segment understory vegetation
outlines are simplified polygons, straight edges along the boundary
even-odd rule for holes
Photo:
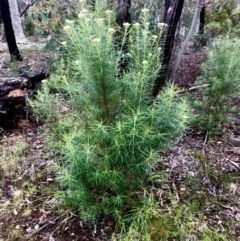
[[[159,217],[158,205],[146,189],[147,180],[157,174],[158,150],[166,150],[172,139],[182,132],[186,125],[188,117],[188,105],[185,99],[177,96],[176,88],[172,85],[164,88],[159,96],[154,101],[151,96],[153,82],[159,71],[159,59],[161,49],[158,45],[159,37],[164,25],[160,23],[158,35],[153,35],[149,29],[148,17],[150,12],[146,9],[142,10],[141,21],[130,28],[130,24],[125,24],[121,40],[117,32],[121,30],[112,28],[113,14],[111,10],[90,12],[84,8],[78,16],[79,20],[73,21],[67,20],[64,27],[66,38],[62,43],[65,49],[63,58],[57,61],[57,70],[50,80],[45,83],[42,90],[38,93],[37,100],[29,102],[34,109],[48,125],[49,143],[62,154],[62,158],[57,161],[57,178],[64,189],[59,193],[65,204],[77,208],[80,216],[85,222],[94,222],[102,215],[113,217],[122,229],[127,222],[137,228],[138,235],[143,235],[142,239],[150,240],[149,224],[152,219]],[[127,60],[128,64],[126,69],[121,68],[121,63]],[[50,94],[53,89],[56,95]]]
[[[203,88],[204,99],[199,103],[194,105],[199,116],[195,119],[190,112],[190,107],[185,98],[178,96],[175,85],[169,85],[163,88],[155,100],[151,95],[154,81],[160,70],[159,61],[161,50],[159,46],[159,37],[164,29],[164,24],[158,24],[159,32],[153,34],[150,29],[148,9],[143,9],[139,21],[131,24],[125,23],[123,31],[112,24],[114,18],[113,11],[100,9],[98,5],[94,13],[83,7],[76,20],[66,20],[64,28],[65,37],[62,43],[63,49],[63,56],[56,60],[55,66],[56,70],[49,81],[44,82],[43,87],[38,93],[36,101],[29,101],[30,105],[38,115],[47,125],[46,135],[50,147],[58,151],[62,156],[56,160],[56,177],[62,188],[58,195],[65,205],[76,210],[83,221],[91,223],[96,222],[100,217],[104,216],[115,219],[117,233],[112,239],[117,240],[169,240],[175,238],[179,240],[194,240],[195,236],[202,240],[228,240],[225,235],[216,233],[208,227],[196,232],[191,221],[191,211],[196,211],[200,204],[198,199],[190,201],[187,205],[175,206],[173,201],[171,214],[162,212],[155,198],[155,193],[151,187],[164,184],[163,178],[158,170],[159,160],[159,151],[166,151],[172,141],[185,130],[191,119],[200,129],[214,132],[225,119],[230,110],[226,100],[235,94],[238,86],[239,71],[235,68],[239,58],[233,58],[232,49],[238,47],[238,41],[232,42],[228,39],[216,41],[208,52],[208,62],[202,65],[202,74],[200,79],[207,82],[209,88]],[[182,225],[183,213],[188,213]]]
[[[140,7],[133,10],[133,22],[123,24],[123,28],[117,25],[113,3],[109,1],[96,1],[94,12],[90,1],[73,1],[66,9],[60,1],[37,2],[33,9],[33,16],[26,17],[23,23],[29,35],[48,36],[48,47],[54,47],[57,53],[52,65],[50,78],[42,81],[33,98],[27,100],[27,109],[36,123],[38,128],[27,129],[23,139],[21,133],[8,135],[3,131],[0,141],[0,216],[6,217],[7,231],[6,240],[2,239],[1,233],[6,227],[0,219],[0,241],[32,240],[32,241],[48,239],[53,241],[56,233],[64,234],[59,241],[66,237],[70,240],[135,241],[233,241],[240,237],[240,210],[239,206],[240,188],[239,164],[240,140],[233,136],[240,131],[239,99],[240,77],[240,50],[239,29],[232,28],[239,14],[228,6],[224,6],[223,11],[207,12],[207,22],[204,35],[198,34],[194,41],[200,42],[200,46],[207,44],[203,51],[207,58],[199,67],[198,77],[192,86],[182,86],[178,83],[166,83],[157,96],[153,98],[154,83],[160,73],[163,48],[161,44],[161,36],[167,26],[163,23],[155,24],[159,19],[158,6],[153,4],[154,14],[146,7],[145,1],[134,2]],[[4,65],[4,59],[1,65],[20,75],[19,67],[13,62]],[[30,50],[27,54],[32,55],[36,50]],[[188,67],[192,68],[189,60]]]
[[[240,80],[240,70],[238,66],[240,59],[239,50],[240,52],[240,41],[237,39],[231,39],[226,37],[222,38],[216,39],[208,49],[207,54],[207,61],[201,65],[201,74],[199,77],[198,82],[203,86],[198,91],[202,97],[200,100],[194,102],[193,106],[196,108],[198,117],[194,121],[194,122],[200,130],[209,131],[217,133],[221,130],[222,124],[229,124],[229,113],[236,113],[239,111],[238,104],[234,104],[233,98],[238,96],[240,85],[239,78]]]

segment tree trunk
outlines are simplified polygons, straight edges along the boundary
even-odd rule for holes
[[[14,59],[21,61],[22,59],[22,58],[17,46],[13,28],[12,21],[10,13],[9,4],[9,0],[0,0],[0,11],[2,16],[4,27],[6,38],[9,50],[11,57],[12,60],[16,60]],[[11,3],[12,0],[10,0]]]
[[[118,0],[117,9],[118,9],[118,13],[117,20],[116,20],[119,26],[123,27],[123,24],[127,22],[130,23],[131,21],[130,6],[131,8],[131,0]]]
[[[175,35],[178,23],[181,16],[182,11],[184,3],[184,0],[165,0],[164,10],[162,22],[166,24],[167,24],[167,26],[164,31],[161,40],[161,47],[163,48],[162,55],[162,60],[161,65],[162,67],[160,71],[159,76],[155,81],[153,89],[153,96],[155,97],[158,95],[159,91],[165,83],[168,75],[168,69],[172,53],[172,50],[174,45]]]
[[[33,4],[38,0],[32,0],[29,2],[28,3],[22,10],[20,8],[20,19],[30,7],[34,5]]]
[[[127,23],[131,23],[131,16],[130,12],[131,4],[131,0],[118,0],[117,8],[118,12],[118,14],[116,20],[116,21],[121,28],[123,28],[124,23],[129,22]],[[126,72],[128,64],[127,60],[121,59],[120,62],[119,66],[120,68],[120,76],[125,70]],[[118,37],[117,39],[118,39],[116,44],[119,50],[121,47],[121,41],[123,37],[123,34],[121,30],[116,33]],[[127,53],[128,51],[128,37],[127,35],[127,40],[123,46],[122,49],[124,53]]]
[[[24,35],[22,26],[21,21],[20,14],[18,8],[17,1],[15,0],[9,0],[9,7],[11,15],[12,22],[13,28],[15,34],[16,42],[19,43],[26,43],[28,42]]]
[[[205,19],[206,7],[204,3],[201,8],[200,15],[200,19],[199,30],[199,34],[204,34]]]
[[[198,23],[199,16],[203,0],[198,0],[198,1],[195,12],[193,18],[191,26],[189,31],[183,43],[182,44],[180,49],[177,55],[175,63],[168,78],[170,81],[173,79],[176,72],[179,66],[180,62],[189,42],[189,41],[193,35],[195,30]]]

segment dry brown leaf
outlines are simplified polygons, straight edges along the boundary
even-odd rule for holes
[[[23,119],[19,119],[18,123],[18,127],[24,129],[31,128],[32,127],[30,123],[29,124],[28,120]]]
[[[10,91],[8,95],[8,97],[14,97],[25,96],[25,92],[24,91],[20,89],[15,89],[17,90]]]

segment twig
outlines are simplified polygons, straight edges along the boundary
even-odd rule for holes
[[[49,224],[50,223],[46,223],[46,224],[36,230],[29,234],[26,238],[29,239],[34,235],[36,234],[45,228],[49,225],[51,225],[51,223]],[[53,223],[60,219],[61,217],[65,215],[65,213],[60,216],[56,218],[52,221],[50,222],[54,222]]]
[[[211,85],[209,84],[202,84],[204,85],[193,86],[187,89],[177,91],[176,93],[183,93],[194,90],[201,88],[209,87]]]
[[[205,137],[203,145],[206,145],[208,138],[209,132],[207,130]]]
[[[20,17],[22,17],[26,11],[31,7],[29,6],[31,6],[38,0],[32,0],[31,2],[27,4],[20,14]]]
[[[177,137],[176,143],[178,144],[182,138],[183,136],[183,135],[182,133],[178,139]]]
[[[175,184],[173,181],[172,185],[174,193],[175,191],[176,198],[178,202],[180,201],[180,197],[179,197],[177,189]]]
[[[226,160],[229,162],[233,165],[239,170],[240,170],[240,169],[239,165],[235,162],[230,160]]]
[[[58,230],[59,230],[60,227],[65,224],[67,220],[68,220],[73,216],[70,216],[66,218],[62,221],[60,221],[60,222],[56,228],[51,232],[51,236],[52,235]],[[64,221],[64,222],[63,223],[63,221]]]
[[[4,53],[3,58],[0,65],[0,69],[2,69],[3,64],[4,60],[7,55],[5,54]]]

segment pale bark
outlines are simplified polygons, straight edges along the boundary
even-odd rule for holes
[[[17,2],[16,0],[9,0],[9,5],[11,16],[13,28],[17,44],[18,43],[26,43],[28,42],[24,35],[19,12]]]
[[[198,1],[195,12],[193,18],[191,26],[189,31],[183,43],[182,44],[180,49],[177,55],[177,57],[173,68],[168,78],[170,81],[173,79],[176,72],[179,66],[180,62],[182,58],[183,53],[184,54],[190,39],[191,39],[198,23],[200,12],[203,0],[198,0]]]

